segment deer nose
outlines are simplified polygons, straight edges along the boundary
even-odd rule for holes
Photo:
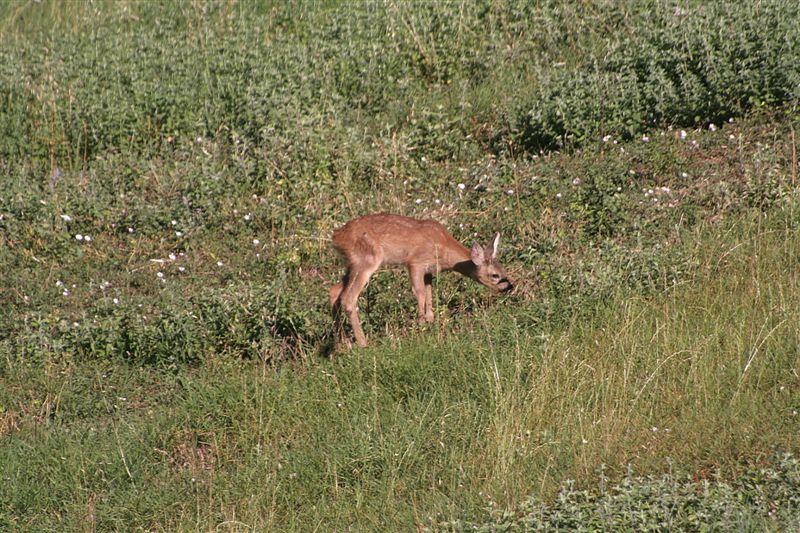
[[[501,283],[503,283],[506,285],[500,290],[503,292],[510,292],[514,287],[512,283],[507,279],[503,279],[502,281],[501,279]]]

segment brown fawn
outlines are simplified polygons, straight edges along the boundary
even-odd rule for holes
[[[504,269],[496,259],[500,233],[496,235],[491,245],[485,248],[475,243],[470,251],[449,234],[441,224],[432,220],[419,220],[391,214],[371,214],[352,220],[333,233],[333,246],[346,260],[346,270],[341,281],[330,289],[329,294],[338,332],[343,337],[341,310],[347,313],[357,344],[363,348],[367,342],[359,320],[357,300],[372,275],[383,265],[404,265],[408,271],[417,304],[418,317],[421,322],[431,322],[434,317],[432,305],[432,280],[434,275],[442,271],[455,271],[479,283],[499,292],[507,292],[513,288]]]

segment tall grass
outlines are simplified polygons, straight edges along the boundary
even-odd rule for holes
[[[62,168],[81,168],[109,150],[123,149],[145,154],[182,151],[198,137],[226,142],[232,151],[259,152],[290,177],[340,177],[335,163],[353,161],[349,170],[358,181],[371,179],[365,168],[376,155],[371,144],[398,143],[421,158],[448,160],[489,151],[498,153],[574,147],[605,135],[632,138],[655,126],[691,126],[723,121],[753,109],[798,101],[800,43],[797,6],[790,2],[730,5],[711,3],[678,8],[668,3],[628,4],[448,2],[410,6],[393,4],[239,3],[83,3],[76,6],[47,2],[8,2],[0,12],[3,107],[0,152],[5,157],[36,157]]]
[[[105,364],[53,358],[46,368],[31,368],[21,361],[5,361],[3,405],[17,406],[3,415],[16,429],[1,448],[3,518],[8,526],[35,529],[79,529],[90,513],[98,530],[139,526],[152,529],[343,529],[401,529],[442,519],[478,516],[487,505],[509,506],[532,495],[547,498],[569,477],[582,486],[595,480],[601,464],[608,479],[620,479],[630,466],[641,472],[684,471],[702,479],[734,479],[742,465],[767,460],[775,449],[797,449],[798,325],[798,237],[792,213],[770,222],[756,213],[726,227],[707,227],[686,241],[700,261],[692,278],[651,299],[622,288],[608,300],[584,309],[568,321],[546,322],[535,328],[520,329],[515,313],[477,312],[461,336],[422,332],[332,361],[314,360],[273,369],[259,364],[212,358],[194,370],[180,367],[172,374],[133,368],[116,359]]]
[[[792,3],[686,5],[565,2],[458,3],[216,2],[43,2],[0,3],[0,448],[0,528],[19,530],[393,530],[485,519],[485,508],[512,509],[532,496],[550,500],[567,477],[591,491],[598,477],[625,481],[629,467],[646,474],[673,469],[697,480],[734,478],[780,451],[797,451],[797,152],[798,8]],[[371,349],[322,358],[331,330],[325,292],[340,271],[327,239],[337,223],[374,210],[440,219],[464,243],[502,232],[500,256],[521,289],[509,298],[495,298],[462,280],[442,275],[436,285],[437,322],[428,329],[414,327],[407,281],[391,272],[376,275],[361,302]],[[763,504],[743,496],[741,503],[764,521]]]

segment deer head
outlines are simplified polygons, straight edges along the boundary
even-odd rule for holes
[[[470,257],[475,266],[474,275],[473,279],[487,287],[500,292],[506,292],[513,289],[513,285],[508,279],[506,271],[496,259],[500,235],[501,234],[497,233],[490,246],[484,247],[480,246],[477,242],[473,244]]]

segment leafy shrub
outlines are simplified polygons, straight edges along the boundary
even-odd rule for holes
[[[261,358],[270,361],[307,343],[316,343],[323,334],[318,323],[321,318],[316,312],[303,307],[300,300],[281,296],[286,293],[273,287],[233,285],[222,289],[205,289],[185,301],[166,298],[147,308],[133,305],[109,308],[97,305],[93,313],[73,322],[62,318],[40,316],[23,324],[16,324],[17,335],[6,341],[6,349],[22,360],[36,360],[66,353],[79,358],[99,359],[120,357],[136,363],[173,367],[180,364],[193,364],[213,354],[241,357]]]
[[[100,154],[123,149],[151,155],[181,145],[183,151],[197,139],[217,139],[294,155],[314,145],[342,145],[348,129],[356,124],[372,138],[398,131],[408,133],[412,148],[442,159],[468,145],[488,141],[496,147],[521,146],[532,152],[581,143],[604,134],[631,137],[659,124],[688,125],[717,121],[758,107],[797,101],[800,84],[800,33],[797,29],[798,6],[785,2],[751,5],[698,4],[684,10],[664,4],[602,6],[481,2],[464,5],[440,3],[418,5],[412,10],[381,4],[297,10],[294,5],[274,6],[265,12],[253,4],[239,5],[231,11],[218,4],[197,9],[183,3],[131,5],[135,16],[110,4],[91,14],[58,6],[49,13],[78,17],[83,31],[14,33],[0,45],[0,154],[5,158],[27,157],[85,165]],[[485,93],[483,101],[471,97]]]
[[[537,499],[530,499],[517,510],[488,509],[489,517],[485,522],[454,521],[435,525],[431,530],[444,531],[510,532],[515,531],[586,531],[605,530],[658,531],[667,529],[680,531],[713,530],[732,531],[774,529],[794,530],[800,523],[800,461],[791,454],[778,454],[764,467],[751,467],[731,482],[720,479],[696,480],[692,475],[636,476],[630,473],[618,484],[608,486],[604,476],[599,481],[599,490],[578,489],[572,481],[567,481],[552,502],[546,503]]]
[[[541,79],[530,97],[521,103],[516,119],[517,141],[532,151],[582,142],[608,134],[630,139],[657,125],[685,125],[717,123],[752,108],[798,101],[798,59],[800,55],[800,40],[795,22],[800,14],[797,5],[771,3],[763,6],[741,5],[733,9],[721,4],[695,5],[688,9],[672,8],[665,4],[653,6],[649,15],[643,15],[642,24],[611,46],[602,59],[582,70],[568,70]]]

